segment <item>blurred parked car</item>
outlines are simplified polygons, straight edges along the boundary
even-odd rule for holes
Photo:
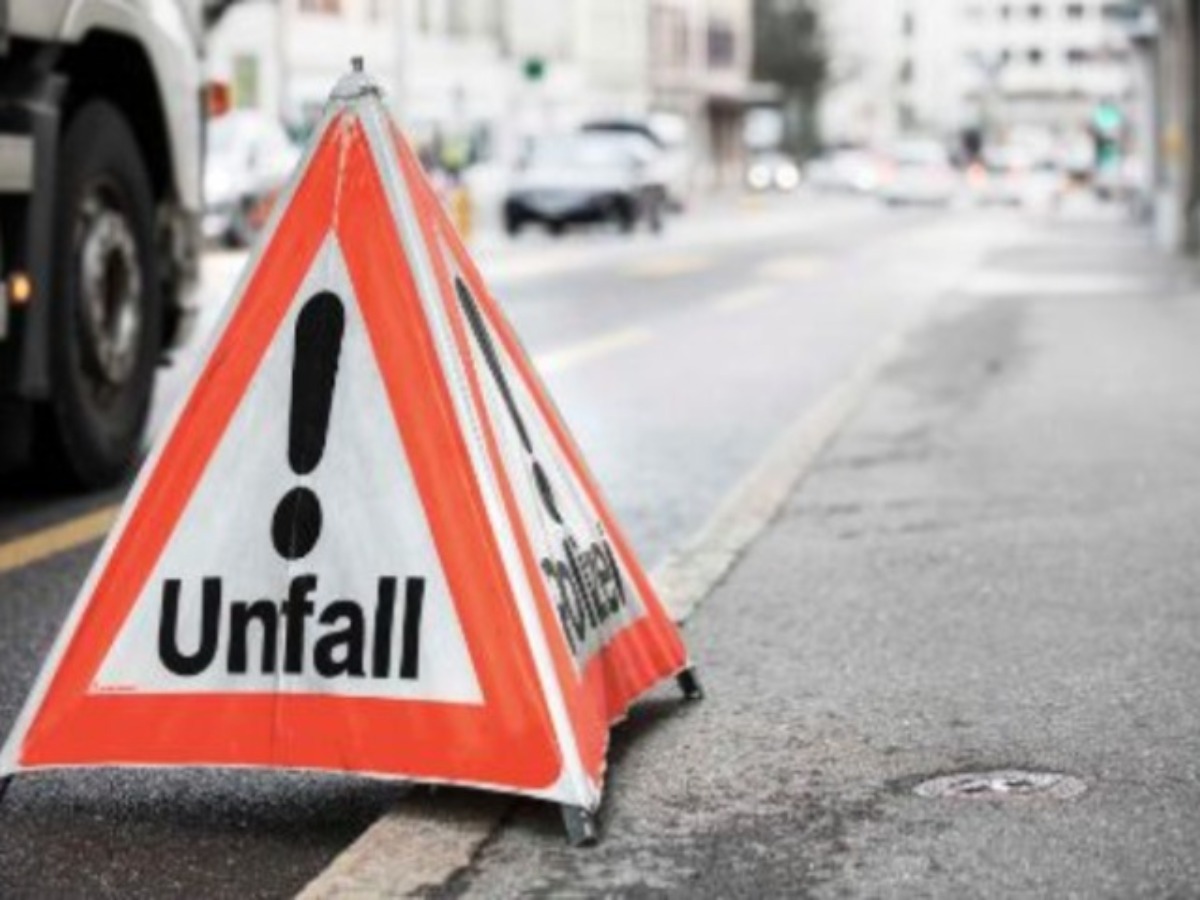
[[[749,161],[745,173],[746,184],[751,190],[760,191],[776,190],[785,192],[794,190],[799,186],[801,178],[799,169],[794,160],[785,154],[773,151],[756,153]]]
[[[504,223],[507,233],[515,235],[528,223],[542,224],[554,235],[562,234],[568,225],[609,222],[628,232],[644,221],[653,232],[662,229],[666,203],[666,187],[650,160],[636,149],[626,135],[582,132],[544,138],[535,142],[515,177],[504,203]]]
[[[946,147],[938,141],[929,139],[913,139],[897,143],[888,153],[879,195],[889,205],[947,205],[953,200],[958,188],[959,178]]]
[[[645,155],[647,165],[654,170],[654,174],[665,186],[667,202],[673,210],[682,210],[685,206],[690,190],[692,161],[684,142],[672,142],[665,139],[660,131],[644,120],[633,118],[596,120],[585,123],[581,130],[586,133],[625,135],[632,139],[634,148],[640,145],[639,152]]]
[[[859,193],[871,193],[879,187],[881,166],[878,156],[871,151],[860,149],[841,149],[829,151],[808,164],[806,169],[807,181],[813,187],[820,190]]]
[[[207,239],[221,240],[233,247],[246,247],[265,224],[275,200],[299,159],[300,152],[277,119],[257,110],[236,110],[212,121],[208,128],[204,178],[205,200],[204,234]]]

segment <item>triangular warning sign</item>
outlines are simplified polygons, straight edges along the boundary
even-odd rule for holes
[[[0,757],[0,773],[61,766],[140,765],[292,767],[474,785],[529,794],[592,810],[599,803],[609,725],[654,683],[687,668],[686,652],[533,369],[368,81],[353,75],[336,99],[215,337],[185,403],[146,464]]]

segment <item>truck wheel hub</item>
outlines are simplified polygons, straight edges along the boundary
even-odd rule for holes
[[[142,288],[136,243],[129,220],[109,191],[101,186],[88,193],[83,203],[79,246],[80,250],[81,304],[87,340],[86,354],[100,380],[112,386],[124,384],[131,376],[136,365],[142,325],[140,298]]]

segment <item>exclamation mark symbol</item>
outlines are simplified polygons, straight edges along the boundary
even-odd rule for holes
[[[296,476],[310,475],[320,463],[325,449],[344,327],[344,307],[339,297],[328,291],[321,291],[307,300],[296,319],[289,429],[288,462]],[[302,559],[312,550],[320,536],[323,518],[320,500],[314,491],[304,485],[296,485],[277,504],[272,523],[272,538],[275,549],[286,560]]]

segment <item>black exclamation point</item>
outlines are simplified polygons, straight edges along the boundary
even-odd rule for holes
[[[288,462],[295,475],[306,475],[315,470],[324,453],[344,326],[344,307],[339,297],[328,291],[321,291],[306,301],[296,320],[289,432]],[[320,536],[322,521],[320,501],[315,492],[305,486],[295,486],[278,502],[272,522],[272,539],[277,552],[288,560],[300,559],[310,552]]]

